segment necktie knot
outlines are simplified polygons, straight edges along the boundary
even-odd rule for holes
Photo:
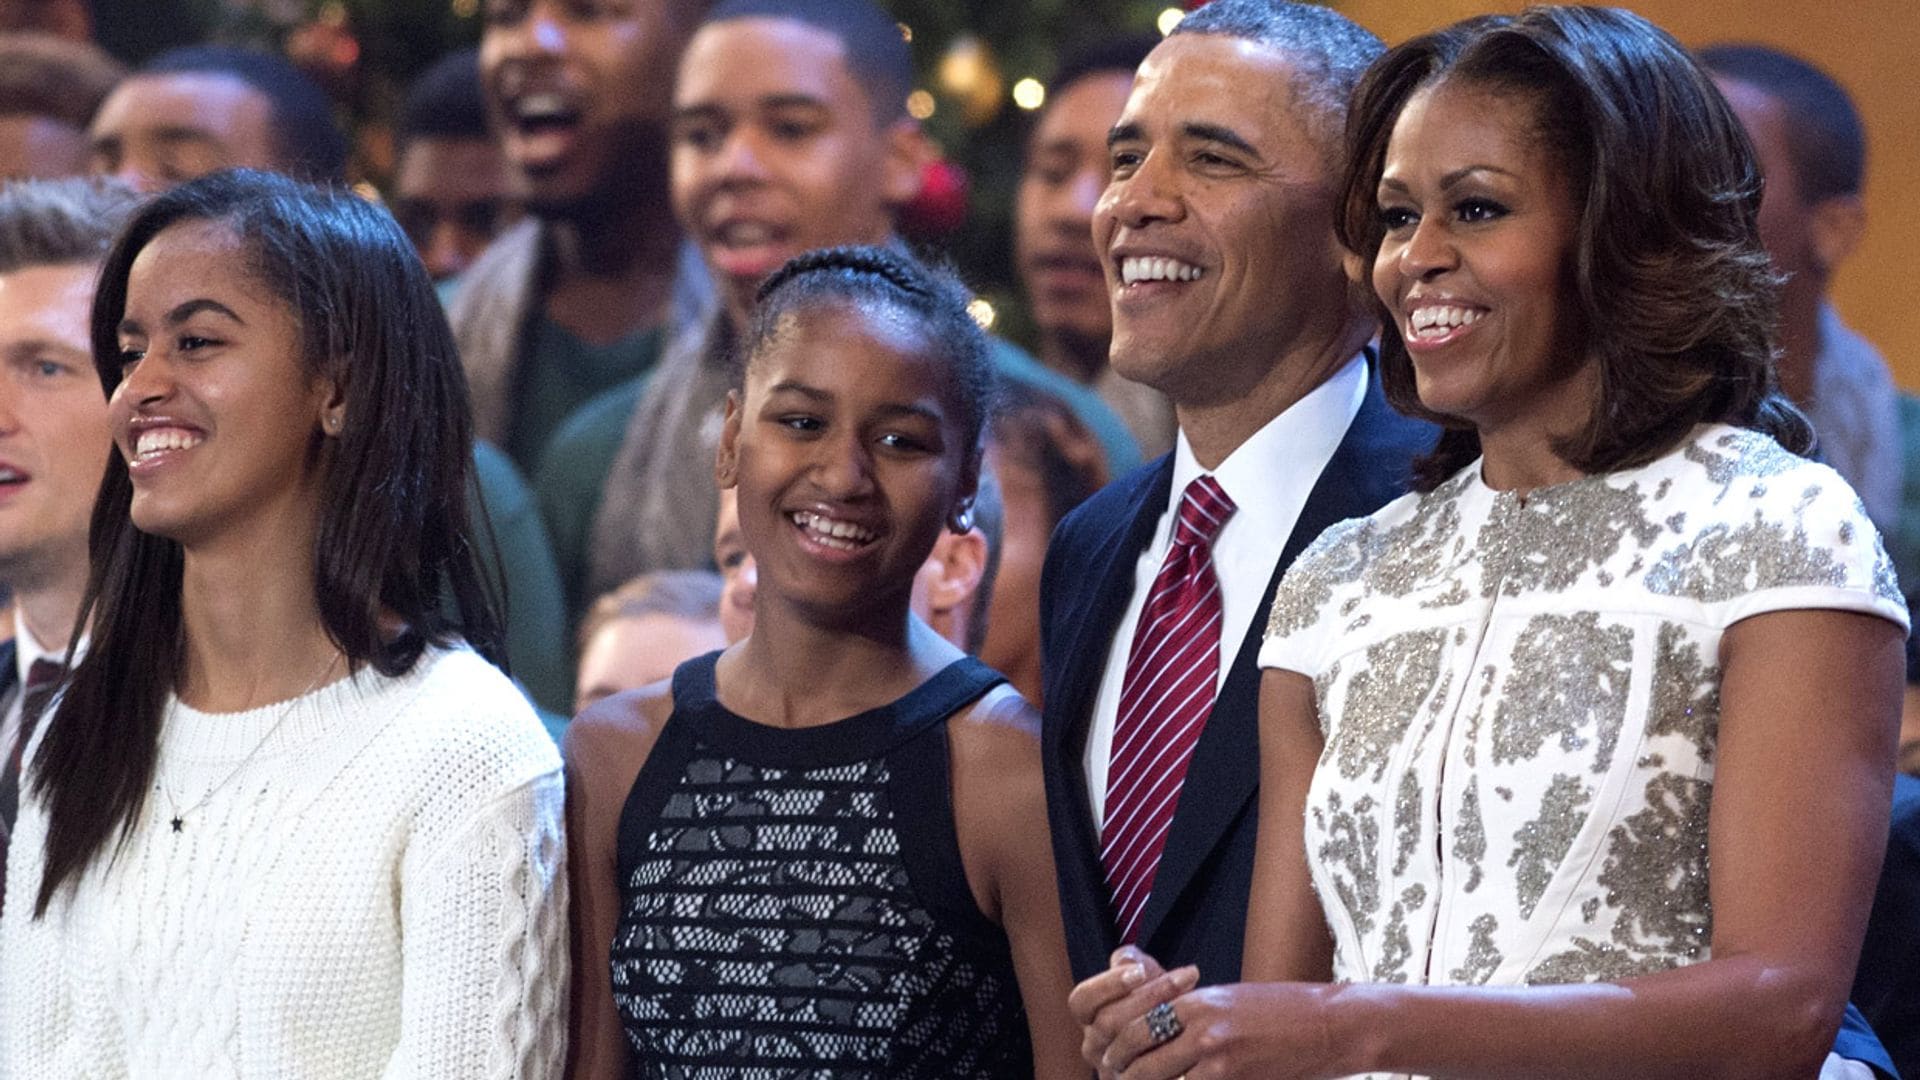
[[[1213,476],[1203,474],[1192,481],[1185,490],[1178,513],[1173,543],[1180,546],[1210,545],[1226,522],[1236,510],[1236,505]]]
[[[51,691],[67,674],[66,665],[56,660],[48,658],[41,658],[33,661],[29,666],[24,685],[25,692],[29,694]]]

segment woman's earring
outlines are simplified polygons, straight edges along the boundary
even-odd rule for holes
[[[341,427],[341,417],[337,414],[331,414],[326,417],[324,423],[324,427],[329,434],[338,434]]]

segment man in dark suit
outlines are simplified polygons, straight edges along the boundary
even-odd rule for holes
[[[1114,310],[1111,364],[1120,374],[1158,389],[1174,402],[1179,429],[1176,450],[1104,489],[1064,520],[1052,539],[1043,583],[1044,749],[1052,829],[1072,967],[1078,980],[1106,969],[1113,948],[1132,942],[1170,968],[1196,963],[1206,984],[1238,979],[1256,830],[1258,647],[1275,584],[1296,555],[1329,524],[1370,513],[1406,489],[1410,459],[1433,445],[1435,430],[1392,413],[1371,364],[1372,302],[1346,270],[1334,230],[1345,100],[1381,43],[1329,9],[1259,0],[1218,0],[1188,16],[1144,63],[1111,140],[1113,171],[1093,224]],[[1226,495],[1227,514],[1206,551],[1217,586],[1217,614],[1204,595],[1196,625],[1213,622],[1199,643],[1158,641],[1154,627],[1171,622],[1157,587],[1184,531],[1182,508],[1195,484]],[[1198,667],[1169,691],[1156,660],[1185,647]],[[1186,709],[1156,717],[1157,704],[1188,697]]]
[[[1405,490],[1413,457],[1432,447],[1437,431],[1391,412],[1370,361],[1373,305],[1362,283],[1351,280],[1333,231],[1348,92],[1382,46],[1374,37],[1328,9],[1276,0],[1216,0],[1186,17],[1143,63],[1111,140],[1112,176],[1093,223],[1114,312],[1111,364],[1119,374],[1157,388],[1174,403],[1179,432],[1174,451],[1104,489],[1063,520],[1051,541],[1042,585],[1043,741],[1050,821],[1069,951],[1076,980],[1105,971],[1117,946],[1134,945],[1148,972],[1194,965],[1206,985],[1239,979],[1256,833],[1258,648],[1277,581],[1301,550],[1331,523],[1372,512]],[[1824,1076],[1886,1061],[1852,1010]]]
[[[0,648],[0,881],[4,881],[4,854],[21,793],[20,754],[60,673],[88,576],[88,528],[91,509],[111,445],[105,400],[93,361],[88,325],[95,276],[109,244],[138,201],[130,190],[78,180],[32,181],[0,190],[0,579],[13,589],[12,640]]]

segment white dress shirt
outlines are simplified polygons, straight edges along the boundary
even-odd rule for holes
[[[13,614],[16,674],[16,681],[0,719],[0,753],[10,753],[20,729],[27,677],[33,663],[43,659],[64,663],[66,650],[49,651],[45,648],[27,625],[17,603]],[[75,663],[85,653],[87,642],[84,638],[76,652]]]
[[[1337,373],[1254,433],[1211,473],[1238,508],[1213,539],[1212,560],[1220,585],[1222,612],[1218,685],[1225,681],[1251,621],[1265,614],[1256,610],[1309,495],[1357,415],[1366,394],[1368,373],[1364,355],[1356,355]],[[1170,497],[1151,538],[1138,556],[1130,601],[1112,637],[1084,749],[1084,765],[1093,822],[1103,823],[1112,743],[1126,666],[1139,617],[1171,544],[1172,528],[1187,485],[1203,474],[1184,432],[1178,434],[1174,451]]]

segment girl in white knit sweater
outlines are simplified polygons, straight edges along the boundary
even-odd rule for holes
[[[450,336],[426,276],[391,219],[358,198],[246,172],[216,174],[161,195],[135,218],[106,260],[91,327],[117,445],[94,513],[92,578],[82,619],[92,643],[34,748],[0,916],[0,1075],[19,1077],[555,1077],[564,1048],[565,931],[560,762],[523,698],[489,662],[499,629],[466,526],[470,432],[464,383]],[[462,618],[458,628],[442,613],[447,590]]]

